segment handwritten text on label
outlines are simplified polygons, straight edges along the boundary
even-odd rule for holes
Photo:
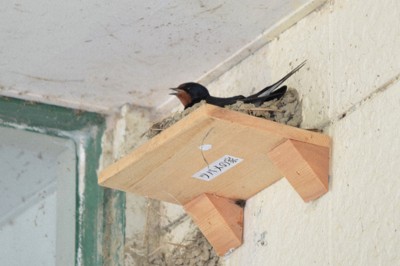
[[[238,158],[230,155],[226,155],[214,162],[209,165],[193,175],[192,177],[194,177],[205,181],[209,181],[213,179],[233,167],[240,163],[244,159]]]

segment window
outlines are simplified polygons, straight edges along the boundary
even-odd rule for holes
[[[0,167],[1,171],[0,184],[0,256],[6,265],[100,265],[106,262],[119,264],[122,259],[123,246],[114,243],[123,243],[124,233],[124,215],[125,198],[123,193],[99,187],[97,183],[97,170],[101,153],[101,140],[104,130],[104,118],[98,114],[87,112],[78,112],[65,108],[0,97]]]

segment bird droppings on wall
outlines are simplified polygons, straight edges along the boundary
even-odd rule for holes
[[[263,231],[262,233],[255,233],[255,237],[253,238],[255,241],[256,246],[265,247],[268,245],[267,238],[267,231]]]

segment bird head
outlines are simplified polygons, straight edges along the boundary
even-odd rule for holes
[[[176,88],[171,88],[174,92],[170,93],[170,95],[175,95],[181,102],[184,105],[185,109],[192,106],[197,103],[205,99],[210,96],[209,92],[208,92],[207,88],[206,88],[200,84],[192,82],[187,82],[189,83],[184,83],[180,85]]]

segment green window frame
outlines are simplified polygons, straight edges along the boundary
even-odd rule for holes
[[[102,153],[101,146],[102,137],[105,131],[105,116],[96,113],[76,110],[67,108],[6,97],[0,97],[0,126],[14,128],[72,140],[75,146],[77,163],[76,168],[76,186],[75,190],[76,204],[75,265],[123,265],[123,260],[125,229],[125,193],[100,187],[97,182],[97,173]]]

